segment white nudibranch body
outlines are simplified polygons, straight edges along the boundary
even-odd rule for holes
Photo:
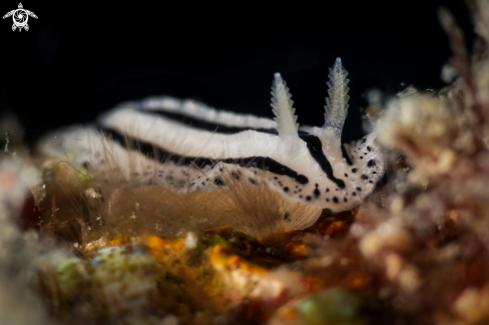
[[[228,180],[235,182],[248,182],[257,186],[265,186],[290,200],[329,209],[335,212],[350,209],[361,203],[384,174],[384,163],[381,151],[375,141],[375,133],[366,136],[347,149],[342,150],[341,135],[348,108],[348,85],[347,73],[341,63],[341,59],[337,58],[334,66],[330,69],[328,87],[329,96],[326,100],[324,126],[303,130],[299,129],[289,90],[279,73],[275,73],[272,91],[272,106],[275,120],[219,111],[190,100],[181,101],[170,97],[154,97],[142,101],[122,104],[99,118],[97,127],[73,127],[46,138],[41,144],[41,150],[45,153],[58,156],[68,153],[76,165],[88,164],[95,170],[108,170],[115,165],[128,180],[137,175],[144,184],[159,185],[177,193],[216,191],[226,188]]]

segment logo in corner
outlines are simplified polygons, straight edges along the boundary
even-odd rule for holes
[[[12,26],[12,31],[16,31],[17,27],[20,33],[23,27],[27,32],[29,29],[29,27],[27,23],[28,21],[28,17],[30,16],[37,19],[38,17],[31,11],[23,9],[23,7],[22,3],[19,3],[18,8],[9,12],[3,16],[3,19],[7,18],[11,16],[13,17],[13,21],[14,23]]]

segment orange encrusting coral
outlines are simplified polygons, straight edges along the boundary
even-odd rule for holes
[[[212,249],[210,257],[210,263],[216,267],[223,268],[228,270],[239,269],[248,272],[260,275],[263,275],[270,272],[264,268],[258,266],[251,263],[236,255],[233,255],[231,250],[225,248],[221,246],[215,245]]]

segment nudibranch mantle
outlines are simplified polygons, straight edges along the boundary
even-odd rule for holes
[[[299,128],[290,92],[280,74],[275,73],[271,94],[274,120],[216,110],[190,100],[181,101],[170,97],[156,97],[137,102],[124,103],[98,118],[98,127],[73,127],[48,138],[41,145],[41,150],[45,153],[59,156],[68,151],[76,164],[88,164],[95,169],[105,169],[109,159],[128,179],[137,174],[143,183],[159,185],[178,193],[214,191],[227,187],[226,180],[249,182],[257,186],[266,186],[290,200],[329,209],[334,212],[350,209],[360,204],[373,189],[384,173],[384,162],[382,153],[375,141],[375,134],[368,134],[351,147],[342,149],[341,134],[348,110],[348,86],[347,72],[342,65],[339,57],[330,69],[325,111],[325,122],[323,126],[306,129]]]

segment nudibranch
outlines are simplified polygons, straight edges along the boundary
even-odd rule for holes
[[[271,94],[274,120],[270,119],[215,110],[192,100],[181,101],[170,97],[156,97],[137,102],[124,103],[101,116],[94,127],[73,127],[46,138],[42,145],[42,152],[59,156],[68,152],[76,165],[90,165],[91,169],[111,171],[115,166],[127,180],[136,177],[144,184],[159,185],[176,193],[181,193],[214,191],[226,188],[229,182],[248,182],[257,186],[265,186],[290,200],[329,209],[333,212],[343,211],[359,205],[373,190],[377,182],[384,175],[384,163],[381,150],[375,141],[375,134],[369,134],[349,147],[342,147],[341,135],[348,109],[348,72],[342,67],[341,59],[337,58],[335,64],[329,71],[328,94],[324,113],[325,123],[322,127],[299,128],[290,92],[280,74],[275,73]]]

